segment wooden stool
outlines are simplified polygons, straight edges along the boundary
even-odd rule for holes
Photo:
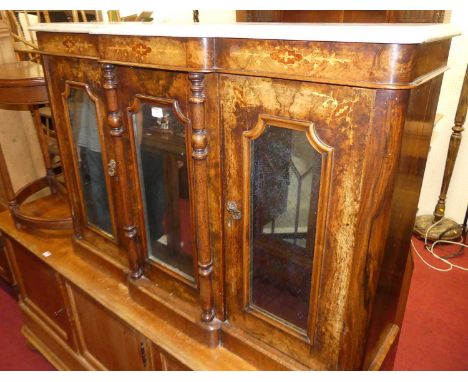
[[[21,204],[32,195],[44,188],[49,187],[52,194],[65,195],[65,187],[56,180],[49,150],[47,136],[41,121],[39,106],[49,103],[47,90],[41,65],[30,61],[21,61],[16,63],[0,64],[0,104],[17,105],[25,105],[30,108],[41,148],[47,173],[44,177],[38,179],[26,185],[15,193],[12,188],[9,179],[8,171],[3,160],[0,161],[0,175],[4,184],[10,185],[5,190],[9,203],[10,210],[18,228],[25,227],[49,229],[72,229],[72,217],[50,219],[28,216],[21,212]]]

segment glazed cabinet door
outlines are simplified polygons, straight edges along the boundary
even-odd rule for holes
[[[132,213],[131,221],[135,224],[139,246],[139,256],[147,277],[173,292],[178,296],[196,303],[197,273],[197,260],[194,236],[192,201],[192,171],[190,139],[191,126],[188,117],[188,102],[190,86],[186,73],[171,72],[139,68],[116,67],[112,73],[118,85],[117,94],[119,109],[125,111],[122,116],[124,126],[123,141],[127,154],[127,165],[129,169],[128,196]]]
[[[370,117],[360,110],[371,110],[373,95],[371,90],[290,81],[237,76],[220,75],[221,107],[221,123],[225,132],[224,228],[226,243],[226,302],[229,324],[258,338],[311,368],[337,368],[345,318],[345,308],[351,260],[353,256],[354,233],[358,224],[360,177],[363,172]]]
[[[124,235],[121,228],[119,211],[121,211],[120,188],[116,159],[107,120],[104,91],[102,84],[102,71],[100,65],[92,60],[81,60],[70,58],[45,56],[44,61],[45,74],[48,78],[50,97],[56,123],[65,177],[73,218],[75,237],[85,247],[91,246],[99,249],[108,256],[127,265],[126,256],[118,251]],[[51,67],[55,68],[52,74]]]
[[[128,370],[149,370],[153,368],[152,364],[151,345],[148,340],[91,297],[71,284],[66,285],[71,302],[75,325],[78,335],[79,351],[92,367],[98,370],[111,370],[115,371]]]

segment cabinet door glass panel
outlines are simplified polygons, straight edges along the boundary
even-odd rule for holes
[[[264,312],[303,330],[306,330],[308,313],[317,208],[321,169],[321,155],[310,144],[304,131],[300,131],[268,125],[262,135],[251,142],[251,204],[250,305]]]
[[[92,101],[84,88],[71,88],[67,99],[70,121],[74,137],[75,146],[76,146],[80,180],[87,219],[89,224],[96,227],[110,235],[112,234],[112,228],[107,189],[102,159],[101,147],[98,130],[96,107],[95,103]]]
[[[139,165],[139,173],[146,227],[149,257],[166,265],[193,280],[193,266],[191,224],[189,196],[189,190],[185,136],[185,127],[175,114],[171,106],[156,106],[152,104],[142,103],[139,111],[133,115],[133,121]]]

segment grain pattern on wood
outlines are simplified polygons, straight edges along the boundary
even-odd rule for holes
[[[254,366],[233,353],[221,347],[212,349],[193,339],[190,331],[185,332],[160,317],[157,311],[149,309],[134,301],[122,280],[109,273],[106,267],[96,267],[94,262],[84,258],[76,253],[72,243],[70,232],[60,231],[52,231],[48,233],[48,242],[40,237],[47,232],[38,230],[31,232],[16,230],[14,223],[7,212],[0,215],[0,228],[11,239],[30,250],[31,255],[39,258],[55,271],[64,277],[73,295],[78,289],[87,304],[95,305],[94,309],[106,316],[108,312],[113,312],[105,319],[114,320],[118,317],[121,325],[128,325],[152,342],[162,351],[172,356],[192,370],[256,370]],[[66,368],[77,370],[85,369],[90,370],[96,369],[96,365],[89,362],[82,356],[84,347],[78,347],[71,361],[69,354],[70,350],[64,348],[63,342],[54,334],[52,330],[34,315],[27,312],[26,327],[31,329],[42,342],[46,342],[48,350],[65,363]],[[66,207],[65,203],[58,203],[54,200],[40,199],[28,206],[32,209],[47,209],[52,207],[60,214]],[[72,308],[76,306],[72,302],[70,310],[74,316],[75,324],[78,318]],[[51,252],[51,256],[44,258],[41,254],[47,250]]]
[[[384,253],[380,267],[380,271],[372,315],[368,330],[367,353],[373,349],[379,335],[388,323],[394,323],[400,327],[403,317],[404,307],[399,304],[405,301],[409,290],[408,283],[403,280],[411,276],[411,272],[406,272],[410,247],[410,239],[412,235],[424,170],[430,142],[442,78],[438,77],[416,89],[411,90],[409,96],[401,143],[398,149],[399,155],[390,206],[390,219],[388,225]]]
[[[52,33],[45,35],[38,32],[37,37],[39,46],[42,51],[46,51],[48,53],[55,53],[57,54],[90,58],[94,57],[98,57],[97,37],[86,34],[74,34]]]
[[[383,362],[399,333],[399,327],[394,324],[384,330],[381,335],[378,342],[377,347],[365,369],[371,371],[375,371],[380,370]]]
[[[71,124],[67,100],[72,91],[83,91],[95,109],[97,132],[101,149],[102,168],[107,170],[107,165],[115,156],[115,151],[108,126],[105,104],[106,99],[104,90],[101,84],[102,78],[102,72],[99,64],[91,60],[79,60],[75,58],[65,58],[53,56],[43,57],[45,75],[49,84],[48,88],[52,112],[56,120],[56,130],[59,147],[64,169],[64,174],[72,215],[75,239],[75,243],[83,255],[94,258],[101,264],[107,263],[111,272],[127,272],[123,269],[129,269],[129,258],[126,247],[120,243],[125,243],[124,231],[118,228],[122,226],[122,199],[120,195],[120,182],[108,176],[105,170],[103,175],[107,193],[107,198],[110,208],[110,219],[112,226],[112,235],[89,223],[85,207],[85,201],[80,177],[79,162],[77,148]]]
[[[370,116],[364,110],[372,109],[374,101],[373,91],[365,89],[336,87],[329,85],[300,83],[280,80],[231,76],[221,76],[222,123],[229,134],[225,134],[226,159],[225,166],[227,177],[224,184],[226,200],[243,201],[242,161],[234,159],[242,156],[239,151],[242,146],[240,138],[243,131],[255,126],[260,113],[313,122],[318,136],[329,146],[333,147],[333,163],[330,192],[332,196],[327,213],[327,233],[324,244],[324,256],[320,276],[317,330],[313,339],[314,345],[265,327],[260,330],[258,324],[249,323],[248,315],[243,314],[243,303],[239,291],[243,290],[242,261],[240,257],[244,240],[240,225],[235,223],[229,228],[225,228],[226,242],[226,253],[227,307],[231,312],[231,323],[244,327],[265,341],[278,347],[305,363],[312,363],[310,353],[331,365],[336,361],[343,322],[343,314],[347,299],[347,288],[351,275],[346,271],[353,260],[353,252],[356,244],[352,238],[358,223],[358,212],[361,199],[361,176],[365,164],[363,155],[369,142],[368,132],[371,121]],[[224,226],[229,227],[226,220]]]
[[[422,44],[379,44],[215,38],[204,39],[93,35],[39,32],[52,110],[57,117],[57,130],[74,221],[75,239],[56,233],[47,243],[55,253],[44,261],[67,286],[68,293],[61,292],[72,318],[71,348],[82,369],[200,369],[349,370],[378,367],[393,354],[399,336],[393,328],[401,324],[411,271],[407,253],[436,106],[450,43],[449,39]],[[114,235],[106,236],[88,227],[83,208],[74,143],[62,94],[66,96],[66,86],[84,88],[97,107],[104,166],[109,165],[109,200],[115,223]],[[160,227],[169,246],[181,245],[179,197],[189,206],[183,219],[190,224],[193,246],[182,270],[154,254],[151,249],[163,236],[148,227],[138,144],[145,114],[150,148],[162,150],[167,160],[161,171],[162,184],[173,190],[161,212]],[[298,207],[290,209],[296,164],[301,157],[314,164],[310,190],[305,192],[305,223],[277,223],[285,211],[303,211]],[[38,257],[44,249],[43,230],[16,231],[9,217],[0,215],[0,230]],[[161,139],[163,118],[157,121],[158,107],[170,112],[182,132],[176,137]],[[177,166],[173,154],[187,156],[186,177],[177,179],[167,168]],[[33,311],[23,303],[30,329],[43,341],[44,334]],[[27,207],[39,210],[49,204],[48,198]],[[266,171],[255,171],[256,164],[271,161]],[[184,196],[179,196],[181,180],[188,184]],[[59,357],[67,366],[74,363],[68,356]],[[48,344],[64,342],[58,334]],[[348,16],[356,21],[361,15],[351,12]],[[275,233],[274,224],[284,231]]]
[[[129,199],[125,193],[128,189],[129,173],[126,165],[127,161],[127,155],[122,137],[124,128],[122,124],[118,102],[117,93],[117,86],[118,80],[115,76],[115,68],[113,65],[103,64],[103,87],[105,90],[108,114],[107,119],[110,129],[110,134],[113,140],[115,156],[115,160],[117,164],[117,177],[119,184],[120,207],[122,212],[121,219],[123,226],[121,228],[124,232],[122,236],[125,241],[125,245],[128,252],[130,265],[131,275],[132,278],[139,278],[142,274],[142,263],[139,256],[139,249],[137,239],[137,230],[136,223],[133,216]]]
[[[269,77],[283,77],[308,81],[378,88],[404,88],[413,87],[421,82],[427,76],[439,74],[440,70],[445,70],[450,41],[446,40],[421,45],[409,44],[405,45],[391,44],[370,44],[326,42],[283,41],[269,40],[222,39],[217,42],[216,71],[240,74],[246,74]],[[428,57],[435,50],[439,50],[438,54]]]
[[[185,71],[211,69],[213,66],[214,42],[213,38],[179,38],[157,37],[142,37],[130,36],[125,44],[122,44],[119,36],[99,36],[99,40],[100,56],[103,60],[116,63],[120,62],[151,65],[170,70],[178,70]]]
[[[191,82],[191,95],[189,99],[190,107],[190,113],[192,124],[192,134],[191,141],[193,164],[194,192],[194,202],[197,207],[195,211],[195,224],[198,229],[196,238],[196,242],[198,259],[198,277],[200,292],[200,300],[202,309],[201,320],[204,322],[211,322],[215,316],[215,309],[213,303],[213,292],[212,279],[213,263],[211,253],[209,231],[209,214],[208,195],[206,186],[208,182],[208,177],[206,160],[208,155],[208,139],[205,124],[205,113],[204,74],[198,73],[189,73],[189,79]]]

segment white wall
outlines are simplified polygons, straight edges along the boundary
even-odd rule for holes
[[[451,22],[457,25],[462,30],[463,35],[453,39],[448,62],[450,68],[444,75],[437,113],[443,114],[443,117],[434,128],[428,160],[426,167],[419,204],[418,214],[432,214],[440,192],[448,146],[461,89],[468,61],[468,24],[466,20],[466,15],[463,11],[463,6],[460,1],[452,11]],[[446,208],[446,215],[459,223],[462,223],[468,202],[468,130],[462,133],[462,140],[447,197]]]

